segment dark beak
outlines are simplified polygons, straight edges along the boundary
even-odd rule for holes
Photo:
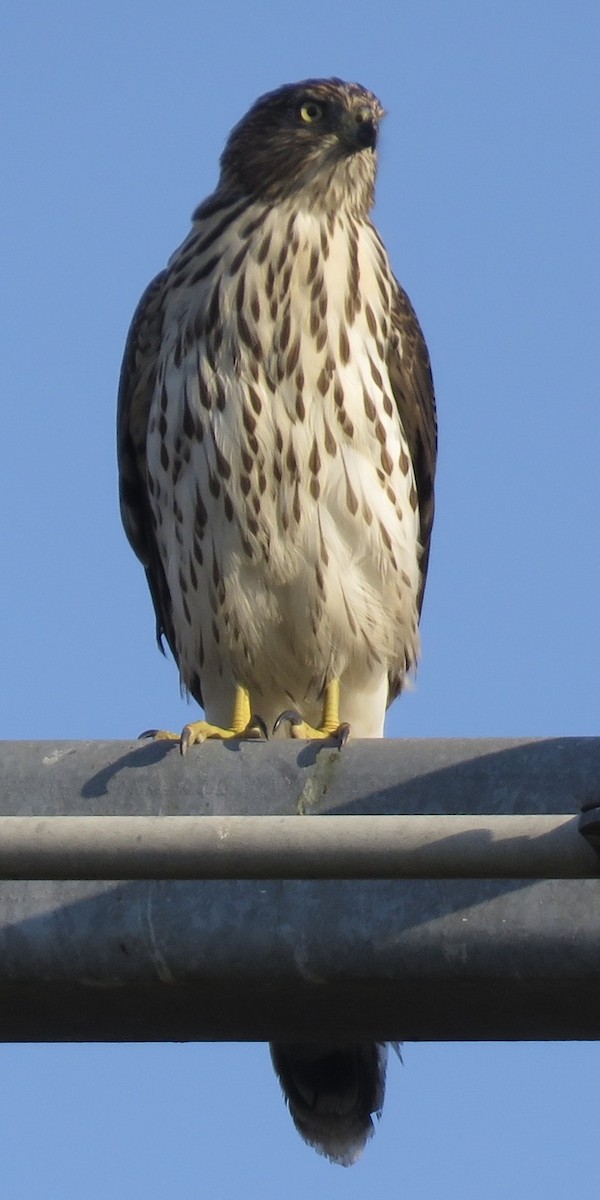
[[[378,131],[378,125],[371,115],[359,118],[358,113],[355,118],[356,128],[355,135],[357,143],[361,149],[367,148],[376,149]]]
[[[347,113],[344,121],[343,138],[349,148],[355,151],[370,148],[375,150],[378,134],[378,122],[374,117],[371,109],[366,106],[360,106]]]

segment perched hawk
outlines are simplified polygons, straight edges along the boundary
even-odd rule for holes
[[[299,737],[380,737],[386,710],[419,657],[418,629],[432,525],[436,432],[434,396],[427,348],[411,303],[395,279],[384,246],[368,215],[373,203],[380,102],[363,87],[332,78],[288,85],[259,99],[231,133],[222,156],[219,186],[196,210],[190,235],[144,293],[131,325],[121,375],[118,426],[121,508],[127,536],[146,570],[160,639],[167,638],[185,688],[204,707],[206,719],[184,727],[181,748],[209,737],[257,736],[266,728]],[[356,1160],[372,1130],[371,1114],[382,1108],[386,1048],[375,1044],[274,1045],[273,1058],[296,1125],[306,1140],[331,1159],[346,1165]]]

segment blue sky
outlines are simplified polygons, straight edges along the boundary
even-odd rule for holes
[[[597,149],[600,8],[591,0],[418,1],[304,0],[303,5],[105,0],[104,5],[14,0],[1,13],[2,192],[4,459],[0,482],[3,523],[3,678],[0,731],[5,738],[128,738],[152,724],[178,728],[192,713],[179,697],[175,667],[156,653],[146,583],[121,531],[116,498],[113,409],[127,324],[142,289],[186,234],[192,209],[216,184],[218,157],[229,129],[258,94],[288,80],[335,74],[364,83],[379,95],[389,113],[383,131],[376,217],[394,264],[419,313],[432,353],[440,416],[438,510],[423,627],[423,657],[416,688],[393,709],[387,731],[395,736],[598,734],[600,438],[598,369],[600,172]],[[0,1047],[0,1187],[12,1198],[214,1196],[356,1196],[394,1186],[406,1200],[516,1196],[552,1200],[589,1191],[599,1102],[599,1046],[567,1045],[411,1045],[391,1067],[385,1116],[361,1164],[346,1173],[311,1155],[291,1128],[263,1046]]]

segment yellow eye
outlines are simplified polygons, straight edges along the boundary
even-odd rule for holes
[[[308,101],[301,105],[299,112],[301,120],[308,124],[318,122],[323,117],[323,107],[315,101]]]

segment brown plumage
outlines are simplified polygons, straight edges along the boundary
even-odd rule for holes
[[[356,736],[381,737],[386,709],[419,657],[418,627],[429,555],[436,448],[435,404],[427,348],[410,302],[392,274],[388,257],[369,216],[374,196],[377,130],[383,111],[375,96],[358,85],[332,79],[288,85],[258,100],[230,135],[222,157],[218,188],[195,212],[191,233],[142,297],[131,326],[121,375],[118,428],[121,506],[127,536],[146,570],[160,638],[165,637],[178,664],[183,685],[204,706],[208,722],[184,742],[243,732],[248,703],[271,726],[290,703],[310,725],[288,712],[277,733],[344,730]],[[273,1047],[274,1061],[300,1133],[322,1152],[344,1164],[355,1161],[372,1129],[370,1114],[383,1102],[384,1058],[382,1046]]]

